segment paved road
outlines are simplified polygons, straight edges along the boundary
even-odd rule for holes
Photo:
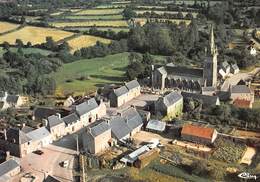
[[[51,175],[64,182],[72,182],[73,180],[73,170],[74,156],[76,153],[76,151],[68,149],[53,145],[47,145],[49,146],[43,148],[42,150],[45,154],[39,155],[32,153],[21,159],[22,174],[18,176],[13,180],[16,181],[20,181],[21,176],[26,173],[31,173],[34,177],[35,175],[36,179],[35,182],[42,182],[44,178],[48,176],[49,175]],[[70,161],[69,162],[69,164],[68,168],[64,168],[60,166],[60,162],[67,160]]]
[[[247,73],[239,73],[235,75],[233,75],[230,77],[226,79],[221,88],[221,91],[228,91],[228,90],[231,84],[232,85],[236,85],[241,79],[245,80],[251,78],[258,72],[260,71],[260,68],[258,67],[256,68],[252,71]]]

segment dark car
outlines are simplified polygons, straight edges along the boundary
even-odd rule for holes
[[[40,150],[37,150],[32,153],[34,153],[40,155],[42,155],[44,152]]]

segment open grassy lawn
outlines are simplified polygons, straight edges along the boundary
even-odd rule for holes
[[[121,15],[108,15],[106,16],[102,15],[86,16],[78,16],[73,15],[69,16],[66,16],[65,19],[78,20],[110,20],[119,19],[123,19],[123,16]]]
[[[41,49],[37,48],[22,48],[22,49],[24,53],[25,54],[38,53],[46,56],[52,53],[51,51]],[[0,47],[0,56],[1,58],[6,51],[2,49],[4,48]],[[11,48],[9,49],[13,52],[16,52],[17,50],[17,48]]]
[[[95,45],[97,41],[104,43],[107,43],[108,44],[112,41],[109,39],[107,39],[94,36],[87,35],[83,35],[78,37],[77,37],[68,41],[69,46],[72,48],[71,52],[74,53],[75,51],[80,49],[84,47],[87,47]]]
[[[20,26],[19,24],[15,24],[7,22],[0,22],[0,33],[2,33],[15,29]]]
[[[11,44],[15,44],[16,39],[21,39],[25,45],[29,40],[32,44],[33,45],[42,43],[46,41],[46,37],[52,37],[54,41],[58,41],[73,35],[73,33],[55,29],[51,28],[45,28],[39,27],[27,26],[17,31],[0,36],[0,43],[2,43],[5,41],[9,42]]]
[[[57,72],[52,75],[56,80],[57,84],[57,88],[56,95],[70,93],[81,94],[85,92],[88,93],[95,91],[98,86],[101,86],[107,83],[115,83],[124,81],[126,79],[124,75],[126,66],[128,65],[128,53],[123,53],[107,56],[102,58],[86,59],[81,60],[71,63],[66,64]],[[81,81],[76,79],[82,76],[88,77],[88,79]],[[69,80],[73,82],[65,82]]]
[[[75,15],[101,15],[114,14],[118,14],[122,13],[123,9],[85,9],[87,10],[83,10],[75,13]]]
[[[88,27],[92,26],[103,27],[126,27],[128,26],[127,21],[121,20],[110,20],[106,21],[92,20],[94,21],[89,20],[91,21],[87,21],[81,22],[82,21],[76,22],[58,22],[50,23],[54,26],[59,28],[64,27]]]

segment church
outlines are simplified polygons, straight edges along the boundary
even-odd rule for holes
[[[181,66],[176,66],[172,64],[168,64],[155,69],[153,69],[152,76],[152,84],[153,88],[158,89],[177,88],[188,91],[193,92],[201,92],[202,87],[212,87],[217,88],[217,61],[218,51],[215,42],[214,35],[213,26],[211,26],[209,44],[207,50],[207,55],[204,64],[203,68],[189,68]]]

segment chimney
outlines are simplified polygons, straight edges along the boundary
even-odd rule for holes
[[[48,120],[47,119],[43,119],[43,124],[46,128],[48,125]]]
[[[54,114],[60,119],[61,119],[61,114],[59,113]]]
[[[11,159],[10,151],[6,151],[6,161],[10,159]]]

